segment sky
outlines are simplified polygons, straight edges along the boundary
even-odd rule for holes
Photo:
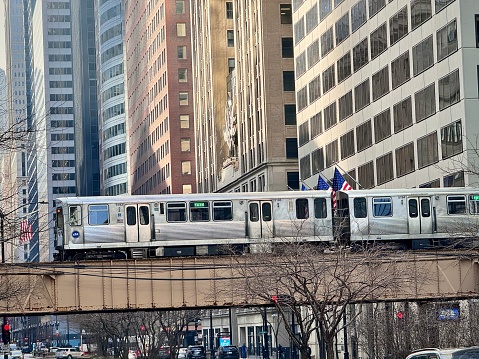
[[[4,16],[4,7],[3,0],[0,4],[0,68],[4,69],[4,71],[6,66],[5,51],[5,37]]]

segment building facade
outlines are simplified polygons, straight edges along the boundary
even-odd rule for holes
[[[244,0],[238,1],[196,0],[192,2],[195,115],[195,132],[197,148],[198,192],[263,191],[299,189],[297,151],[296,117],[291,6],[289,1],[264,1]]]
[[[129,133],[131,194],[188,193],[196,192],[196,171],[193,124],[193,100],[191,72],[191,48],[190,9],[188,0],[150,0],[141,2],[135,1],[125,1],[125,57],[127,85],[126,107],[119,106],[111,108],[112,113],[126,111],[128,120]],[[117,151],[123,151],[120,145]]]
[[[477,2],[469,0],[319,0],[294,0],[293,7],[295,70],[297,97],[299,160],[301,176],[311,187],[317,184],[319,174],[332,179],[335,166],[349,175],[349,183],[356,188],[384,187],[388,188],[466,186],[477,186],[477,176],[466,172],[477,162],[476,149],[478,125],[474,114],[479,110],[478,89],[478,69],[479,59],[477,14],[479,10]]]

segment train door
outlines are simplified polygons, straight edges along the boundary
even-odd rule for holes
[[[249,238],[273,238],[273,222],[272,201],[250,201],[248,207],[248,228]]]
[[[430,197],[408,197],[408,216],[409,234],[428,234],[433,233],[433,220],[431,206],[431,201]]]
[[[146,242],[150,241],[151,237],[150,225],[150,212],[148,204],[139,204],[137,205],[129,204],[125,206],[125,222],[126,242]]]

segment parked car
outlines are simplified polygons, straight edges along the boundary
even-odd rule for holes
[[[71,347],[67,348],[58,348],[55,354],[56,359],[62,359],[64,358],[69,359],[82,357],[83,353],[79,348],[75,347]]]
[[[164,346],[159,348],[159,359],[170,359],[171,355],[170,354],[170,347],[168,346]]]
[[[188,348],[187,355],[187,359],[206,359],[206,352],[203,346],[189,346]]]
[[[417,350],[406,357],[406,359],[426,359],[430,358],[443,359],[479,359],[479,346],[474,346],[476,347],[462,348],[438,349],[434,348],[430,348]]]
[[[9,356],[7,357],[10,359],[21,359],[23,356],[22,351],[18,349],[16,349],[11,351]]]
[[[49,350],[49,352],[54,353],[60,348],[56,347],[50,347]]]
[[[187,353],[188,352],[188,348],[179,348],[178,350],[177,359],[186,359]]]
[[[31,353],[32,351],[32,347],[30,346],[23,346],[21,349],[22,353]]]
[[[217,359],[239,359],[239,352],[237,347],[235,346],[222,346],[220,347],[219,347],[217,352],[216,355]]]

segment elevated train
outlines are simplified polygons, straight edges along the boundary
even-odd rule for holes
[[[453,244],[461,239],[475,240],[479,231],[479,189],[467,188],[439,188],[435,189],[412,189],[392,190],[382,189],[337,191],[337,210],[333,210],[330,191],[304,191],[170,195],[120,196],[108,197],[66,197],[57,199],[55,235],[56,260],[71,260],[117,258],[148,258],[152,257],[214,255],[219,253],[226,247],[246,252],[257,252],[267,243],[271,245],[298,240],[324,244],[333,244],[340,240],[349,245],[374,242],[391,243],[402,248],[428,248]]]

